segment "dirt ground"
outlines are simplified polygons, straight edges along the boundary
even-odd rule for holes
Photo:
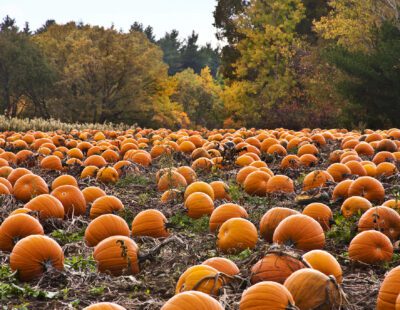
[[[216,236],[207,232],[208,219],[190,220],[184,216],[185,210],[182,202],[160,204],[161,193],[156,191],[155,173],[163,164],[156,160],[151,168],[139,168],[140,172],[126,171],[126,178],[116,186],[101,185],[109,195],[114,195],[121,199],[126,209],[122,215],[130,225],[135,214],[144,209],[153,208],[162,211],[173,224],[168,242],[148,260],[141,263],[139,275],[114,277],[97,272],[92,256],[93,249],[86,246],[82,237],[85,228],[89,221],[88,216],[59,221],[48,221],[43,224],[47,233],[56,239],[63,248],[66,260],[66,267],[64,271],[47,273],[40,280],[27,284],[18,282],[12,274],[1,275],[0,292],[2,309],[80,309],[95,302],[106,301],[115,302],[129,309],[159,309],[174,293],[176,283],[179,277],[187,268],[200,263],[213,256],[223,256],[232,259],[241,270],[240,277],[244,280],[238,280],[229,285],[225,286],[219,297],[219,301],[228,309],[237,309],[242,292],[249,284],[250,269],[268,250],[271,245],[260,239],[255,249],[235,255],[224,255],[216,250]],[[355,234],[355,224],[348,228],[344,227],[336,227],[336,232],[327,233],[327,244],[325,248],[339,260],[344,272],[343,288],[349,303],[345,308],[350,309],[375,309],[376,300],[380,285],[386,272],[400,263],[400,257],[396,252],[391,263],[378,266],[370,266],[351,262],[347,257],[346,233]],[[330,145],[323,150],[320,166],[297,171],[286,172],[296,183],[296,195],[276,195],[260,198],[248,196],[235,185],[235,175],[239,168],[216,171],[199,175],[200,179],[205,181],[222,180],[231,185],[232,195],[236,202],[246,208],[252,222],[258,227],[261,216],[272,207],[284,206],[300,210],[304,207],[296,202],[295,198],[301,191],[302,175],[316,169],[325,168],[329,165],[326,160],[330,151],[338,148],[338,145]],[[3,199],[0,215],[1,222],[11,211],[23,205],[8,197]],[[164,241],[150,238],[135,239],[143,255]],[[385,186],[388,199],[397,187],[399,175],[382,181]],[[338,217],[341,203],[324,201],[325,195],[333,190],[334,184],[323,189],[322,200],[330,206]],[[34,172],[42,176],[49,183],[59,174],[46,172],[33,168]],[[2,270],[7,269],[9,253],[0,253]],[[283,174],[278,167],[279,160],[268,164],[275,173]],[[187,164],[188,160],[179,155],[174,166]],[[100,185],[93,180],[80,182],[81,189],[89,185]],[[71,174],[79,176],[79,169],[75,169]],[[216,206],[225,202],[217,201]],[[61,233],[55,234],[58,229]]]

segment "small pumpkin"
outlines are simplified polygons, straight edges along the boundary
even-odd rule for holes
[[[316,170],[306,175],[303,181],[303,190],[305,191],[312,190],[310,189],[326,186],[327,181],[328,182],[333,182],[334,180],[332,176],[327,172],[323,170]]]
[[[63,185],[58,187],[51,192],[51,195],[55,197],[60,200],[64,208],[65,214],[67,217],[84,215],[86,212],[86,201],[81,191],[77,187],[70,185]]]
[[[78,183],[74,176],[68,175],[62,175],[58,177],[52,182],[51,189],[53,190],[60,186],[65,185],[71,185],[77,187],[78,187]]]
[[[42,194],[48,194],[49,190],[46,183],[40,176],[32,174],[26,174],[19,178],[14,184],[13,193],[16,199],[26,202],[35,197]]]
[[[260,235],[268,242],[272,242],[273,235],[276,228],[282,220],[286,218],[291,215],[298,214],[299,212],[295,210],[287,208],[281,207],[274,207],[269,210],[265,213],[261,219],[260,224]]]
[[[305,207],[302,213],[302,214],[307,215],[311,217],[317,221],[325,231],[329,230],[331,223],[333,220],[333,214],[331,209],[326,205],[322,203],[311,203]]]
[[[112,167],[104,167],[97,171],[96,180],[99,182],[107,184],[112,183],[116,183],[119,179],[119,175],[117,171],[117,170]]]
[[[32,199],[27,203],[24,206],[26,209],[39,212],[39,218],[41,219],[56,218],[63,219],[65,214],[64,208],[61,202],[55,197],[51,195],[47,194],[42,194]]]
[[[266,188],[267,193],[274,193],[278,192],[285,193],[293,193],[294,191],[294,184],[291,178],[288,177],[284,175],[277,175],[273,176],[267,181]]]
[[[192,193],[198,192],[202,192],[206,194],[214,201],[215,197],[214,191],[211,185],[205,182],[201,181],[197,181],[192,183],[185,189],[184,197],[185,201]]]
[[[383,202],[385,195],[385,191],[381,182],[373,178],[368,176],[367,176],[357,178],[350,186],[349,189],[349,196],[361,196],[367,199],[372,202]]]
[[[323,273],[328,276],[333,275],[336,279],[337,283],[341,284],[343,279],[343,272],[341,267],[337,260],[328,252],[321,250],[314,250],[304,253],[303,258],[312,268],[317,270]]]
[[[341,211],[344,217],[348,218],[358,214],[363,213],[372,207],[372,206],[371,202],[366,199],[362,197],[357,196],[353,196],[346,199],[343,203],[341,207]]]
[[[94,219],[103,214],[116,213],[124,209],[124,206],[120,199],[114,196],[110,195],[106,195],[100,197],[95,200],[94,201],[90,209],[90,219]]]
[[[127,309],[117,304],[108,302],[101,302],[99,303],[93,304],[87,307],[83,308],[83,310],[125,310]]]
[[[84,195],[85,200],[87,204],[94,202],[97,198],[104,196],[106,196],[106,193],[99,187],[94,186],[91,186],[87,187],[82,190],[82,194]]]
[[[246,210],[242,207],[236,204],[231,203],[227,203],[221,205],[215,209],[212,213],[210,217],[209,224],[210,231],[213,232],[217,231],[220,226],[226,221],[231,218],[237,217],[244,218],[248,218],[248,214]]]
[[[268,180],[272,177],[267,173],[263,171],[259,170],[251,173],[247,176],[243,184],[244,189],[247,194],[251,195],[262,196],[266,196],[267,190],[267,184]]]
[[[202,192],[195,192],[191,194],[190,194],[185,201],[184,207],[188,210],[188,216],[192,218],[197,219],[205,215],[211,215],[214,209],[214,205],[213,201],[210,197],[210,196]]]
[[[232,261],[226,258],[220,257],[215,257],[208,259],[201,264],[206,265],[207,265],[212,267],[219,271],[232,277],[237,275],[241,272],[240,271],[236,264]]]
[[[386,235],[390,239],[394,242],[399,239],[400,233],[400,215],[394,210],[388,207],[384,206],[377,206],[369,209],[363,214],[358,222],[358,231],[375,230],[379,231]]]
[[[205,293],[209,295],[218,295],[220,290],[225,282],[222,276],[218,276],[219,274],[218,270],[210,266],[206,265],[196,265],[187,269],[180,277],[176,285],[175,294],[178,294],[185,291],[189,291],[194,290],[199,291]]]
[[[231,198],[229,194],[229,188],[227,184],[222,181],[213,181],[215,182],[211,182],[210,185],[213,189],[214,195],[215,200],[221,200],[223,199],[229,201],[231,200]]]

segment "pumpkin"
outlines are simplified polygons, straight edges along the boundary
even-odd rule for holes
[[[349,197],[348,191],[350,186],[353,182],[353,180],[344,180],[336,185],[333,191],[332,196],[332,200],[336,201],[341,200],[343,200]]]
[[[386,201],[383,204],[383,206],[386,206],[390,208],[395,209],[398,213],[400,210],[400,200],[394,199],[390,199]]]
[[[377,165],[383,162],[395,162],[395,157],[393,154],[393,153],[386,151],[380,151],[373,157],[372,161]]]
[[[301,162],[298,156],[294,155],[286,155],[282,160],[280,164],[280,169],[284,170],[287,169],[297,169],[301,166]]]
[[[62,175],[58,177],[52,182],[51,189],[53,190],[60,186],[65,185],[71,185],[77,187],[78,187],[78,183],[76,179],[73,176],[69,175]]]
[[[393,163],[383,162],[376,167],[376,175],[379,176],[391,176],[398,172],[397,168]]]
[[[314,250],[308,252],[303,255],[303,259],[313,268],[323,273],[328,276],[333,275],[336,279],[337,283],[341,284],[343,279],[343,272],[341,267],[337,260],[329,253],[325,251],[321,250]]]
[[[195,192],[191,194],[190,194],[185,201],[184,207],[188,210],[188,216],[192,218],[197,219],[205,215],[211,215],[214,209],[214,205],[213,201],[210,197],[210,196],[202,192]]]
[[[306,175],[303,181],[303,190],[306,191],[310,190],[314,188],[326,186],[326,183],[330,181],[330,183],[334,181],[333,177],[327,172],[322,170],[316,170]]]
[[[333,178],[335,182],[340,182],[348,177],[351,173],[351,171],[349,167],[343,164],[339,163],[334,163],[328,167],[327,171]]]
[[[7,217],[3,222],[0,227],[0,250],[10,252],[13,248],[16,242],[25,237],[31,235],[44,235],[44,231],[42,226],[38,220],[27,214],[20,213]]]
[[[165,191],[169,189],[182,187],[186,187],[187,185],[186,179],[179,173],[175,171],[170,170],[162,175],[159,180],[158,183],[158,190],[161,191]]]
[[[120,178],[124,173],[132,164],[130,161],[124,160],[123,160],[116,162],[113,166],[113,167],[117,172]]]
[[[232,277],[237,275],[241,272],[240,271],[236,264],[232,261],[226,258],[220,257],[215,257],[208,259],[201,264],[206,265],[207,265],[212,267],[219,271]]]
[[[6,187],[8,191],[8,195],[9,194],[13,192],[13,187],[9,181],[7,179],[0,177],[0,183]]]
[[[227,184],[222,181],[213,181],[215,182],[211,182],[210,185],[213,189],[214,195],[215,200],[222,200],[222,199],[230,201],[231,199],[230,195],[229,194],[229,188]]]
[[[117,152],[110,149],[106,149],[101,155],[108,163],[117,163],[120,158],[119,154]]]
[[[266,189],[267,193],[274,193],[278,192],[285,193],[293,193],[294,191],[294,185],[292,179],[284,175],[277,175],[270,177],[268,181],[267,180]]]
[[[161,308],[161,310],[185,310],[189,309],[194,310],[223,310],[224,308],[213,298],[206,294],[202,292],[194,291],[187,291],[178,294],[174,296],[165,303]]]
[[[192,163],[191,168],[195,170],[196,171],[210,171],[213,165],[213,162],[209,159],[205,157],[202,157],[197,159]]]
[[[103,168],[102,167],[107,165],[107,163],[105,159],[99,155],[89,155],[89,153],[88,152],[88,157],[84,160],[83,165],[86,166],[95,166],[99,168]]]
[[[257,283],[263,281],[273,281],[278,283],[283,284],[288,277],[295,271],[307,267],[302,261],[283,252],[281,253],[269,253],[255,264],[251,269],[251,283]]]
[[[348,218],[353,216],[364,212],[372,207],[372,204],[366,199],[362,197],[354,196],[346,199],[343,203],[341,207],[341,211],[344,217]]]
[[[138,213],[133,220],[132,225],[132,236],[147,236],[155,238],[168,237],[169,233],[166,227],[167,220],[163,213],[157,210],[153,209],[148,209]]]
[[[272,242],[273,235],[276,228],[282,220],[291,215],[298,214],[299,212],[295,210],[287,208],[279,207],[274,207],[269,210],[265,213],[261,219],[260,224],[260,235],[268,242]]]
[[[52,170],[59,171],[63,170],[63,166],[61,160],[58,156],[54,155],[50,155],[42,159],[40,163],[40,167],[45,170]]]
[[[182,196],[180,191],[176,189],[171,189],[164,192],[161,197],[161,201],[162,203],[166,203],[176,201]]]
[[[12,251],[10,257],[10,268],[14,271],[18,271],[17,276],[22,281],[30,281],[41,276],[47,271],[53,268],[59,270],[64,270],[64,255],[62,249],[57,242],[47,236],[37,235],[31,235],[24,238],[17,242]]]
[[[371,208],[363,214],[358,222],[358,231],[375,230],[379,231],[386,235],[390,239],[394,242],[399,239],[400,233],[400,215],[394,210],[388,207],[384,206],[380,206]]]
[[[94,202],[97,198],[104,196],[106,196],[106,193],[100,188],[95,186],[92,186],[85,188],[81,191],[84,196],[85,200],[87,204]]]
[[[298,149],[297,156],[299,156],[299,157],[305,154],[310,154],[315,155],[319,153],[319,151],[317,147],[315,145],[311,144],[307,144],[303,145]]]
[[[217,231],[222,224],[229,219],[232,218],[238,217],[243,218],[248,218],[248,215],[246,210],[242,207],[236,204],[231,203],[227,203],[221,205],[215,209],[212,213],[210,217],[209,224],[210,231],[213,232]]]
[[[93,304],[87,307],[83,308],[83,310],[125,310],[127,309],[117,304],[108,302],[102,302],[100,303]]]
[[[298,270],[291,274],[285,282],[284,285],[292,295],[296,305],[300,310],[316,309],[327,310],[336,309],[340,309],[341,305],[340,303],[343,299],[341,290],[337,284],[334,277],[330,277],[317,270],[307,268]]]
[[[4,167],[0,167],[0,177],[5,178],[7,179],[8,177],[14,169],[12,167],[6,166],[2,166]]]
[[[96,166],[90,165],[91,166],[86,166],[82,171],[80,177],[81,179],[90,178],[88,177],[94,178],[99,170],[100,169]]]
[[[25,168],[16,168],[8,175],[7,180],[14,186],[17,180],[21,177],[27,174],[33,174],[31,171]]]
[[[111,236],[119,235],[129,237],[130,235],[130,231],[128,226],[124,219],[118,216],[111,214],[104,214],[91,221],[87,227],[85,231],[85,240],[87,245],[91,247],[95,246],[101,241]]]
[[[252,166],[248,166],[243,168],[237,173],[236,178],[236,182],[242,186],[247,176],[251,173],[259,170],[257,167]]]
[[[332,211],[327,205],[320,203],[311,203],[305,207],[302,213],[302,214],[307,215],[311,217],[317,221],[326,232],[330,227],[331,223],[333,220],[333,215]]]
[[[226,253],[230,252],[237,253],[249,248],[252,249],[256,246],[258,236],[256,227],[249,221],[245,219],[239,218],[231,218],[223,223],[220,228],[218,233],[217,246],[220,250]]]
[[[119,179],[119,175],[117,171],[117,170],[112,167],[104,167],[97,171],[96,180],[99,182],[107,184],[110,183],[116,183]]]
[[[191,167],[187,166],[182,166],[178,168],[177,169],[176,171],[184,177],[188,185],[194,182],[197,178],[197,176],[195,172]]]
[[[100,197],[95,200],[94,201],[90,209],[90,219],[94,219],[101,215],[105,214],[114,213],[118,212],[124,209],[124,206],[120,199],[114,196],[109,195],[105,195]]]
[[[314,166],[318,164],[318,158],[315,156],[311,154],[305,154],[299,157],[300,161],[303,166],[310,167]]]
[[[379,290],[377,302],[377,310],[382,310],[393,309],[397,308],[397,302],[399,293],[400,277],[400,265],[390,270],[387,274],[384,279]]]
[[[267,184],[268,180],[272,177],[267,173],[263,171],[259,170],[251,173],[247,176],[243,184],[244,189],[247,194],[252,195],[261,196],[265,196],[267,192]]]
[[[390,261],[392,258],[393,252],[393,248],[392,244],[387,236],[380,232],[372,230],[368,230],[360,233],[351,240],[348,251],[350,259],[368,264],[372,264]]]
[[[184,193],[184,197],[185,201],[192,193],[198,192],[202,192],[206,194],[214,201],[215,197],[214,191],[212,186],[205,182],[199,181],[195,182],[194,182],[187,187]]]
[[[265,281],[256,284],[252,286],[243,292],[239,305],[239,310],[247,310],[270,309],[283,310],[298,309],[295,305],[294,299],[289,291],[281,284],[275,282],[269,281]]]
[[[64,208],[65,214],[67,217],[84,215],[86,212],[86,201],[81,191],[77,187],[70,185],[63,185],[56,188],[50,194],[60,200]]]
[[[39,195],[44,194],[48,194],[49,190],[46,183],[40,176],[32,174],[26,174],[19,178],[14,184],[13,193],[16,199],[26,202],[32,198]]]
[[[93,253],[93,257],[97,263],[97,269],[103,273],[109,273],[114,276],[119,276],[125,274],[136,274],[139,272],[138,253],[139,249],[136,243],[128,237],[124,235],[113,235],[101,240],[96,246]]]
[[[196,265],[187,269],[180,277],[176,285],[175,294],[178,294],[185,291],[189,291],[194,290],[202,292],[211,295],[219,295],[219,289],[223,286],[225,282],[223,276],[219,276],[219,272],[214,268],[210,266],[206,265]]]
[[[385,195],[385,191],[382,184],[377,180],[371,177],[365,176],[357,179],[350,185],[349,190],[349,196],[361,196],[372,202],[383,202]]]
[[[65,214],[64,208],[62,204],[58,199],[51,195],[47,194],[42,194],[32,199],[24,205],[24,208],[28,209],[32,211],[39,211],[39,218],[41,219],[56,218],[63,219]]]
[[[296,248],[301,250],[306,251],[323,248],[325,244],[325,237],[324,232],[321,226],[317,221],[310,217],[306,215],[300,214],[296,214],[288,217],[281,221],[275,230],[273,236],[273,243],[292,245]]]

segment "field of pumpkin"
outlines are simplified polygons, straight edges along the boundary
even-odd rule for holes
[[[358,132],[336,129],[271,130],[241,129],[199,130],[135,129],[121,130],[95,130],[0,132],[0,302],[4,309],[161,309],[165,310],[228,309],[250,310],[254,309],[400,309],[400,260],[399,249],[400,227],[400,130],[396,129]]]

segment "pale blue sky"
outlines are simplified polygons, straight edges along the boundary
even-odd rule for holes
[[[215,46],[218,44],[214,34],[216,29],[213,26],[213,12],[216,4],[216,0],[118,0],[111,1],[101,0],[0,0],[0,17],[2,18],[7,14],[16,19],[19,25],[23,26],[24,22],[28,21],[32,29],[36,29],[42,25],[47,19],[54,19],[59,23],[64,23],[72,20],[109,27],[113,22],[117,29],[121,28],[126,32],[134,21],[138,21],[146,25],[152,25],[157,37],[161,36],[167,31],[174,29],[178,30],[182,38],[190,34],[193,29],[199,34],[199,41],[202,45],[209,41]]]

